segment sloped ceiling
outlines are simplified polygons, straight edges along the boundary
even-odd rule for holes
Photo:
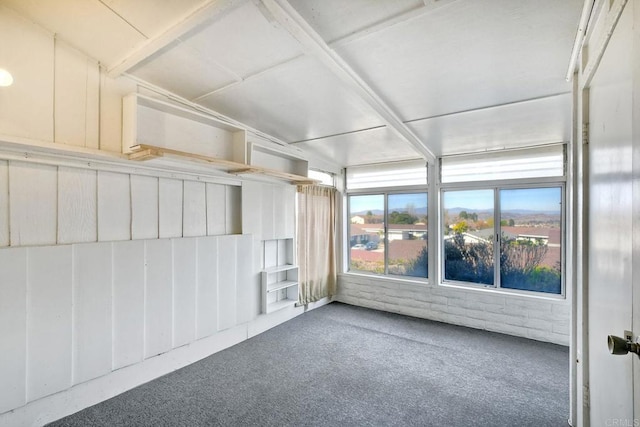
[[[571,85],[564,80],[583,1],[579,0],[348,0],[209,0],[2,0],[6,4],[55,33],[59,37],[102,62],[112,74],[127,73],[236,120],[304,150],[310,156],[342,166],[568,141],[571,123]]]

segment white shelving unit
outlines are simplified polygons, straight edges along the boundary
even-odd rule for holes
[[[263,240],[263,269],[261,272],[261,307],[262,313],[267,314],[295,304],[298,300],[299,285],[298,278],[298,267],[294,262],[294,244],[292,238]]]
[[[270,313],[294,304],[298,301],[298,267],[294,265],[283,265],[261,271],[262,297],[262,312],[266,314]]]

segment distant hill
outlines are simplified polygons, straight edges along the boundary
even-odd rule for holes
[[[351,212],[351,216],[357,216],[355,215],[361,216],[365,216],[369,211],[375,216],[379,216],[384,214],[384,211],[382,210],[363,210],[365,211],[355,212]]]
[[[543,222],[559,220],[560,211],[544,211],[521,209],[514,209],[502,211],[502,219],[511,219],[524,221],[528,220],[543,221]],[[460,212],[465,211],[469,214],[476,213],[479,218],[485,219],[492,216],[492,209],[476,209],[461,207],[455,207],[447,209],[448,214],[452,216],[458,216]],[[414,215],[422,216],[428,213],[426,208],[417,208],[413,210]],[[351,212],[351,216],[365,216],[370,210],[364,210],[357,212]],[[375,216],[380,216],[384,215],[384,211],[379,209],[371,210],[371,213]],[[408,209],[391,209],[390,211],[406,212]]]
[[[522,216],[525,215],[560,215],[560,211],[542,211],[534,210],[516,209],[511,210],[503,210],[502,213],[503,217],[506,215]],[[468,213],[487,214],[491,214],[493,210],[489,209],[476,209],[460,207],[455,207],[453,208],[446,209],[450,215],[458,215],[460,212],[465,211]]]
[[[493,209],[476,209],[461,207],[456,207],[452,208],[449,208],[445,210],[451,215],[458,215],[460,212],[465,211],[470,214],[472,213],[483,214],[487,215],[488,214],[492,214]]]
[[[422,216],[428,213],[428,208],[416,208],[412,210],[414,215]],[[362,211],[356,212],[351,212],[351,216],[357,215],[362,216],[366,215],[369,210]],[[407,212],[407,208],[394,208],[389,210],[391,212],[396,211],[400,213]],[[370,210],[374,216],[379,215],[383,215],[385,211],[381,210]]]

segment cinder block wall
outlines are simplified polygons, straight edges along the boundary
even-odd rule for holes
[[[435,286],[430,284],[365,275],[346,273],[338,276],[338,291],[334,301],[417,317],[512,335],[568,346],[570,341],[570,300],[515,295],[481,289],[465,289],[447,286]]]

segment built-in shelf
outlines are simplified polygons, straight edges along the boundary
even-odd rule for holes
[[[293,239],[285,239],[267,240],[263,241],[264,267],[261,273],[261,289],[262,313],[267,314],[286,307],[294,305],[298,300],[299,285],[298,278],[298,266],[293,263],[294,251]]]
[[[267,168],[297,175],[302,175],[306,176],[308,173],[308,161],[301,158],[274,148],[275,147],[261,145],[254,142],[248,142],[247,148],[248,164],[252,166]]]
[[[283,280],[285,281],[277,282],[267,286],[267,293],[269,293],[283,289],[298,285],[298,281],[288,280]]]
[[[270,274],[288,270],[293,268],[297,268],[296,266],[288,264],[284,265],[280,265],[273,267],[264,269],[264,271]]]
[[[220,119],[186,107],[162,100],[135,93],[123,97],[123,121],[122,152],[129,156],[130,160],[144,161],[169,157],[179,160],[204,162],[217,169],[236,175],[249,175],[269,177],[299,185],[315,184],[319,182],[308,177],[308,162],[295,149],[269,141],[261,140],[252,134],[253,141],[249,142],[247,129],[226,122]]]
[[[294,305],[298,300],[298,290],[299,286],[298,279],[298,266],[288,266],[289,268],[285,269],[281,269],[274,272],[269,272],[265,270],[261,272],[262,296],[262,312],[267,314],[290,305]]]

